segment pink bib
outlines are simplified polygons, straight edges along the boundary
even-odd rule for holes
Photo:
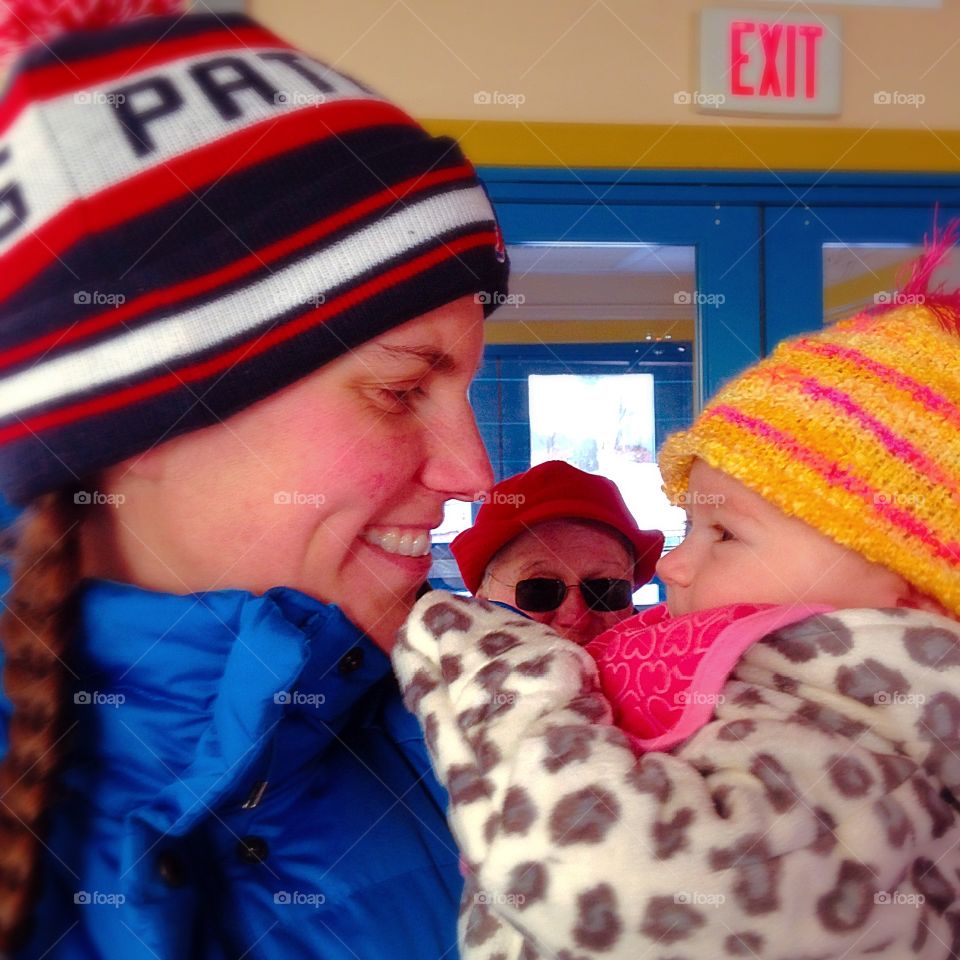
[[[710,720],[722,696],[721,691],[744,651],[771,632],[833,608],[811,604],[788,606],[739,603],[671,618],[665,603],[655,606],[601,634],[585,648],[597,662],[603,692],[613,707],[616,724],[633,737],[635,746],[643,751],[668,749],[688,738]]]

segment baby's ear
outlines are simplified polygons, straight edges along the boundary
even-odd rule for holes
[[[950,613],[938,600],[923,593],[914,585],[906,582],[904,594],[897,601],[897,607],[901,607],[935,613],[956,620]]]

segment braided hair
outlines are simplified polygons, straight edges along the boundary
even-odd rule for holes
[[[79,522],[70,492],[40,495],[15,522],[8,557],[12,582],[0,620],[3,655],[3,689],[12,709],[8,726],[9,746],[0,766],[0,950],[14,950],[26,934],[25,926],[38,891],[44,815],[51,802],[57,769],[64,753],[63,702],[66,669],[63,660],[73,626],[73,594],[80,579]]]

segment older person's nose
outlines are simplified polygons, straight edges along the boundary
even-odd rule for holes
[[[568,586],[566,595],[555,613],[553,621],[556,626],[570,627],[576,624],[580,624],[590,616],[591,612],[584,600],[578,585]]]

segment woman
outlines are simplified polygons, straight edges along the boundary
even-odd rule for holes
[[[403,112],[242,17],[146,19],[108,30],[70,34],[22,58],[0,110],[0,435],[0,476],[5,496],[24,506],[2,624],[8,743],[0,774],[0,921],[5,944],[20,957],[430,957],[453,950],[461,877],[444,817],[445,795],[433,779],[414,719],[402,708],[386,654],[429,568],[429,535],[449,498],[472,499],[492,478],[465,394],[482,353],[483,304],[505,289],[506,259],[487,196],[452,141],[431,138]]]

